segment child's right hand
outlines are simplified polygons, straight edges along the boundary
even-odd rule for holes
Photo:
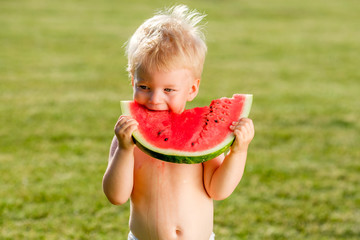
[[[120,116],[114,128],[115,134],[118,140],[119,147],[125,150],[129,150],[133,149],[135,145],[132,139],[132,133],[137,129],[138,123],[137,121],[128,116],[122,116],[124,115]]]

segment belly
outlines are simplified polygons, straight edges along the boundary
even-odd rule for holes
[[[134,187],[131,199],[131,205],[130,228],[136,237],[142,240],[151,239],[208,239],[212,231],[213,223],[213,202],[208,196],[204,188],[203,181],[203,168],[201,164],[193,165],[188,165],[168,163],[151,158],[139,151],[135,156],[136,161],[134,179]]]

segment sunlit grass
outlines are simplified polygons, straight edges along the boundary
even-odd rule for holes
[[[360,198],[358,187],[360,180],[359,122],[360,36],[358,29],[360,6],[356,0],[338,1],[291,1],[277,0],[270,3],[266,1],[184,1],[191,7],[207,13],[206,35],[209,49],[199,95],[188,107],[208,104],[212,99],[237,93],[254,93],[254,101],[251,115],[256,125],[256,136],[251,146],[244,177],[237,189],[227,200],[216,202],[214,231],[219,239],[358,239],[360,235]],[[165,1],[120,2],[116,1],[55,1],[32,0],[25,2],[16,0],[0,2],[0,235],[0,239],[124,239],[128,231],[129,205],[112,206],[102,193],[101,180],[106,167],[109,145],[113,135],[113,126],[120,112],[118,101],[132,97],[130,84],[125,71],[126,63],[123,44],[141,22],[152,15],[154,10],[172,4]]]

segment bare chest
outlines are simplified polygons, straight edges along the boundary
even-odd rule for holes
[[[202,164],[178,164],[161,161],[153,158],[136,148],[135,151],[134,185],[133,193],[139,192],[145,196],[149,194],[154,195],[155,190],[159,196],[172,194],[175,198],[177,194],[185,194],[188,192],[198,191],[203,193],[205,191],[203,187],[203,168]]]
[[[131,215],[130,228],[139,238],[152,235],[154,239],[192,239],[185,236],[200,236],[202,234],[210,234],[212,230],[213,205],[204,188],[203,179],[203,168],[202,164],[190,165],[169,163],[154,159],[137,149],[136,148],[135,153],[134,184],[131,199]],[[178,237],[183,234],[183,238]],[[199,237],[197,239],[205,239]]]

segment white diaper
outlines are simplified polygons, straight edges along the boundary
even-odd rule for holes
[[[128,240],[139,240],[133,235],[134,234],[130,231],[128,235]]]
[[[128,235],[128,240],[139,240],[133,235],[134,234],[130,231]],[[209,239],[210,240],[215,240],[215,235],[216,234],[212,233]]]

